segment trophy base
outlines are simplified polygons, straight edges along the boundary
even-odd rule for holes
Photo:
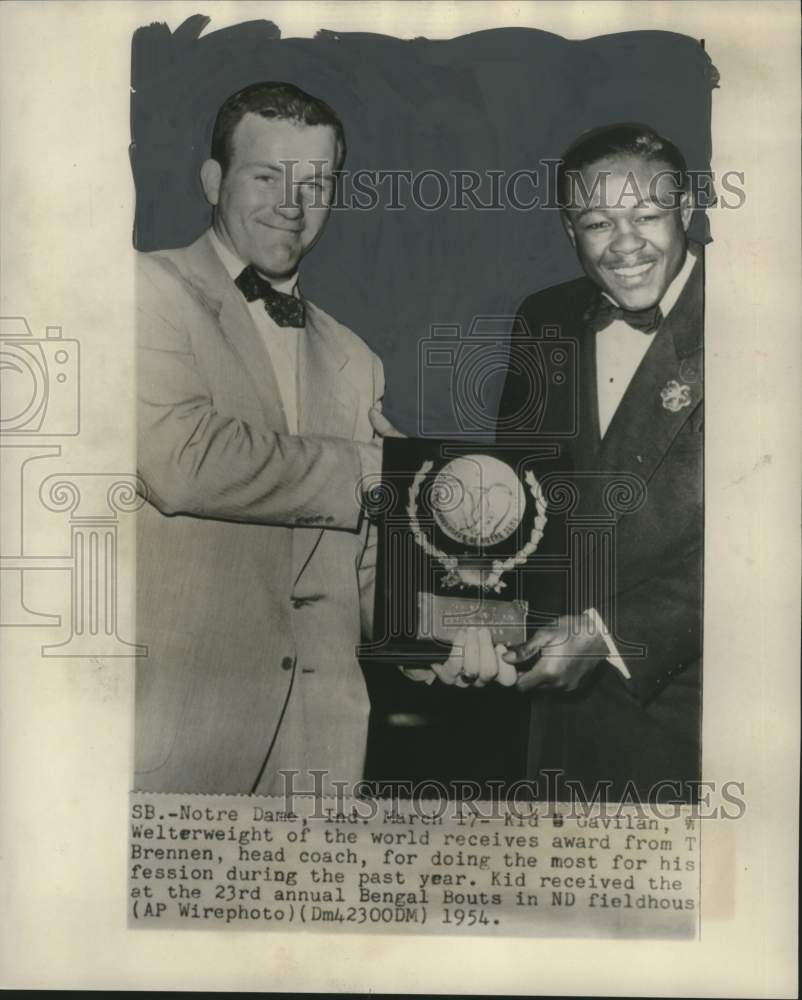
[[[475,597],[454,597],[418,592],[417,638],[452,643],[457,632],[461,629],[472,627],[485,627],[490,631],[492,643],[513,644],[523,643],[526,638],[526,617],[529,603],[521,600],[499,600],[480,594]]]

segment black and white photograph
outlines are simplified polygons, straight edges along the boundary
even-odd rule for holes
[[[326,33],[306,42],[284,39],[268,21],[208,32],[199,16],[170,31],[163,23],[142,27],[133,38],[132,166],[137,187],[138,469],[144,499],[137,536],[137,639],[149,652],[137,665],[135,790],[278,795],[287,787],[286,771],[327,771],[320,793],[331,794],[331,781],[393,780],[453,783],[534,780],[543,767],[577,780],[587,796],[644,801],[670,787],[678,801],[692,801],[701,775],[704,261],[714,211],[745,196],[737,176],[712,177],[711,108],[719,74],[701,39],[634,32],[573,43],[530,29],[484,32],[438,42]],[[434,614],[464,616],[464,630],[394,662],[389,650],[416,598],[394,577],[442,576],[437,560],[416,564],[450,541],[449,558],[467,560]],[[381,507],[398,486],[384,444],[399,435],[435,443],[432,472],[421,484],[420,548],[404,549],[406,498],[384,519]],[[503,644],[489,627],[501,587],[524,602],[519,635]],[[510,484],[481,451],[507,440]],[[471,483],[455,475],[446,458],[457,447]],[[413,474],[420,466],[413,443],[401,464]],[[552,94],[571,83],[572,99],[556,106]],[[580,81],[593,73],[605,81],[601,91]],[[549,529],[533,542],[533,517]],[[492,754],[475,738],[492,735]],[[469,604],[449,612],[449,596]],[[282,78],[261,80],[262,65]],[[551,87],[536,86],[549,67]]]

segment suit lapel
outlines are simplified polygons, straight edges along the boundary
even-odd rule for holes
[[[305,335],[301,338],[299,346],[297,395],[299,408],[299,433],[352,438],[357,414],[357,396],[344,371],[349,359],[340,349],[330,334],[331,321],[322,310],[307,302],[307,318]]]
[[[297,375],[298,423],[300,434],[353,439],[357,413],[357,394],[346,377],[347,356],[339,348],[331,334],[331,321],[324,312],[306,301],[306,331],[300,340]],[[293,580],[297,580],[318,545],[324,529],[304,528],[293,532]]]
[[[238,355],[253,384],[254,390],[261,403],[267,429],[287,434],[288,427],[275,374],[268,353],[242,296],[220,260],[208,236],[204,234],[191,246],[174,254],[168,253],[218,317],[220,329]],[[347,378],[348,357],[338,346],[331,319],[321,310],[307,301],[307,321],[305,333],[300,339],[297,372],[298,434],[353,438],[357,415],[358,394]],[[293,581],[297,580],[321,538],[323,528],[299,528],[293,530]]]
[[[702,372],[703,260],[698,258],[679,299],[659,329],[625,393],[601,444],[601,464],[605,469],[635,472],[647,482],[657,469],[678,432],[701,402],[703,393]]]
[[[275,374],[268,353],[250,314],[245,300],[230,277],[210,242],[209,235],[205,234],[184,252],[181,265],[194,285],[203,295],[210,309],[217,314],[220,329],[239,357],[253,384],[254,390],[261,404],[267,428],[287,434],[288,427]]]

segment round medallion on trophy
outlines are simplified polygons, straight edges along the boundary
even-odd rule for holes
[[[469,455],[452,459],[436,474],[431,493],[431,503],[434,520],[440,529],[452,540],[475,547],[496,545],[510,537],[520,523],[525,511],[526,497],[522,484],[511,467],[498,459],[487,455]]]

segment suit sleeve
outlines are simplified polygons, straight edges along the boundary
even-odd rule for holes
[[[527,331],[527,337],[511,339],[505,379],[499,402],[496,421],[496,443],[503,443],[511,438],[519,440],[523,429],[514,418],[525,408],[528,396],[531,392],[531,384],[526,376],[528,344],[530,337],[526,318],[521,307],[516,316],[515,323],[516,328],[520,326]]]
[[[165,515],[184,514],[215,519],[294,526],[316,525],[352,530],[359,529],[362,516],[358,485],[362,475],[377,460],[359,443],[339,438],[305,437],[259,431],[245,421],[218,413],[202,371],[197,364],[187,330],[192,322],[209,322],[203,306],[187,292],[180,303],[166,294],[155,271],[143,269],[138,277],[138,409],[137,434],[138,472],[146,487],[146,498]]]
[[[505,379],[499,402],[496,423],[496,443],[532,444],[556,446],[559,454],[568,457],[571,450],[570,431],[576,422],[574,398],[577,389],[572,364],[565,359],[574,357],[574,338],[565,336],[562,342],[557,342],[562,333],[562,324],[555,319],[555,309],[542,301],[542,294],[535,294],[524,301],[517,311],[510,340]]]
[[[358,567],[362,635],[365,640],[371,640],[374,608],[377,543],[378,526],[365,518],[362,529],[365,540]],[[384,394],[384,380],[383,367],[379,358],[373,355],[373,405],[381,401]]]

